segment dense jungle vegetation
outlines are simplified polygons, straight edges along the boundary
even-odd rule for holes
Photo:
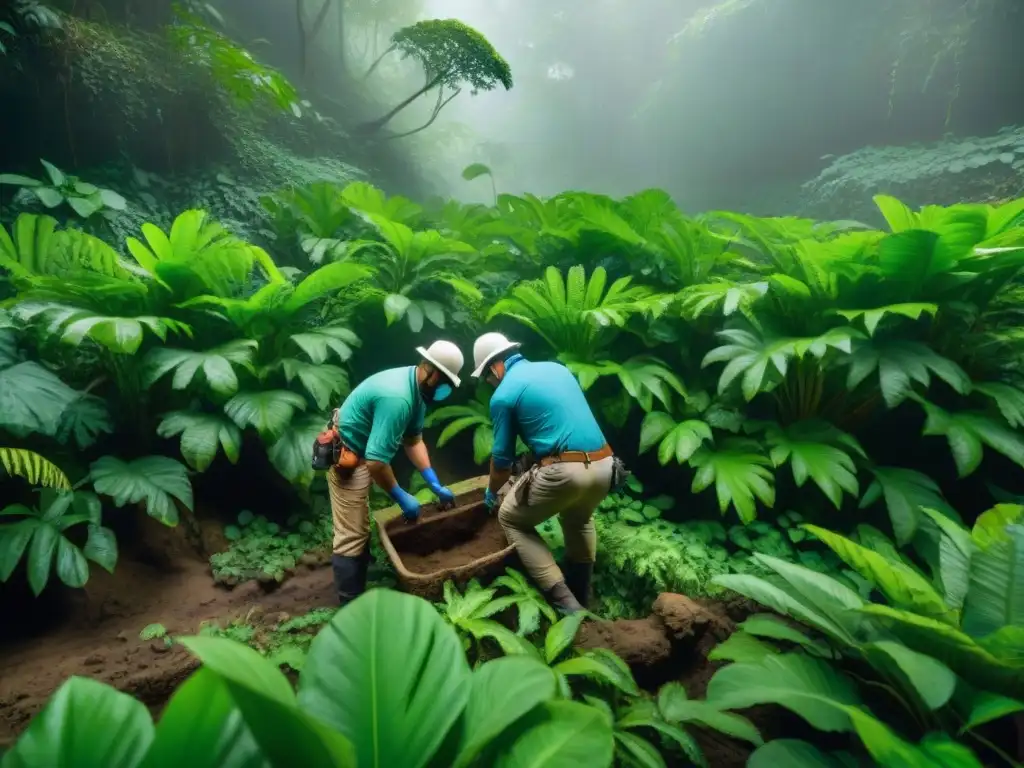
[[[482,329],[498,329],[523,342],[527,358],[561,360],[578,378],[611,442],[636,473],[626,492],[608,497],[596,518],[600,540],[594,614],[607,620],[644,617],[659,592],[726,601],[740,595],[758,606],[708,657],[719,664],[701,699],[675,681],[647,691],[615,652],[573,646],[586,614],[561,618],[514,569],[490,584],[447,585],[440,605],[387,589],[375,589],[339,611],[323,609],[282,622],[269,637],[243,622],[182,637],[157,624],[142,629],[142,639],[184,645],[200,662],[157,719],[130,694],[86,677],[72,677],[0,759],[3,767],[65,764],[112,767],[161,765],[458,766],[707,766],[699,735],[710,730],[750,747],[749,766],[1020,766],[1024,761],[1024,406],[1022,290],[1024,199],[912,209],[891,195],[874,196],[876,226],[862,221],[684,212],[659,188],[619,198],[573,190],[549,197],[501,192],[501,175],[480,162],[463,170],[464,183],[489,190],[489,205],[392,193],[361,170],[310,153],[313,141],[345,136],[353,158],[377,158],[373,147],[430,125],[453,93],[513,85],[509,65],[481,34],[457,21],[417,21],[378,37],[374,16],[364,42],[371,69],[398,52],[414,63],[425,83],[347,129],[304,97],[316,80],[292,81],[216,31],[216,10],[188,3],[146,20],[163,38],[113,38],[98,22],[19,1],[0,24],[0,57],[36,56],[55,40],[133,67],[155,53],[209,79],[210,115],[238,117],[216,159],[187,135],[162,148],[185,164],[153,174],[129,158],[92,172],[64,149],[0,174],[0,347],[1,583],[39,597],[87,587],[97,568],[113,573],[138,516],[188,528],[214,506],[230,545],[209,560],[217,582],[287,582],[303,557],[330,546],[331,526],[323,479],[310,470],[310,445],[331,411],[363,376],[387,365],[409,364],[418,341],[442,334],[468,351]],[[428,444],[453,472],[482,475],[492,445],[487,390],[466,385],[453,402],[428,413]],[[427,96],[425,120],[390,126],[405,104]],[[763,705],[786,710],[793,717],[765,730],[756,714]],[[392,583],[377,542],[375,584]],[[146,122],[149,91],[138,91],[138,119]],[[557,551],[560,530],[549,522],[541,530]]]

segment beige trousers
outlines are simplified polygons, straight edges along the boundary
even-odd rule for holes
[[[536,530],[536,526],[558,514],[564,537],[567,562],[592,563],[596,560],[597,538],[592,519],[594,511],[610,491],[613,457],[608,457],[587,465],[580,463],[557,463],[544,467],[536,466],[516,481],[501,504],[498,517],[509,541],[516,546],[517,552],[528,573],[542,590],[548,590],[564,578],[550,551]]]
[[[371,478],[368,468],[364,464],[357,467],[349,473],[343,473],[333,468],[327,471],[327,475],[333,522],[333,554],[342,556],[358,557],[367,549],[370,534],[369,501]]]

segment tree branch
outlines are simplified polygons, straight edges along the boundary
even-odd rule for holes
[[[421,126],[412,130],[398,134],[389,135],[386,139],[391,140],[409,136],[424,130],[434,123],[442,109],[457,96],[461,93],[461,88],[456,88],[452,94],[441,102],[441,95],[443,92],[443,86],[439,90],[439,94],[438,101],[429,120]]]
[[[325,20],[327,14],[334,0],[325,0],[315,20],[307,42],[312,43],[315,39],[321,28]]]
[[[362,76],[365,81],[376,69],[385,57],[396,49],[396,46],[392,45],[377,57],[365,74]]]
[[[402,110],[425,93],[436,86],[442,81],[440,77],[427,83],[420,89],[404,100],[383,116],[362,126],[363,130],[368,133],[373,133],[380,129]]]

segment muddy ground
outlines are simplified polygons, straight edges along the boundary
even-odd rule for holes
[[[213,583],[207,555],[223,546],[218,527],[200,530],[167,529],[155,524],[140,532],[135,549],[123,553],[114,576],[95,568],[85,589],[62,594],[63,602],[34,627],[29,615],[22,615],[21,637],[10,638],[12,625],[5,625],[0,636],[0,744],[11,743],[62,682],[72,675],[89,676],[136,696],[157,715],[176,688],[199,664],[183,649],[160,640],[140,641],[139,632],[150,624],[161,623],[171,635],[196,634],[204,621],[216,621],[223,625],[256,612],[294,617],[336,603],[331,572],[325,558],[311,558],[280,585],[244,584],[229,590]],[[629,662],[641,686],[652,691],[668,680],[682,681],[691,697],[701,697],[716,666],[705,658],[709,650],[731,632],[744,607],[697,603],[677,595],[661,595],[647,620],[585,623],[577,643],[582,647],[609,647]],[[694,730],[715,768],[743,767],[748,750],[730,740]],[[450,550],[461,563],[466,553],[462,545]],[[486,526],[480,532],[485,537],[494,532]],[[38,613],[39,604],[27,603]]]

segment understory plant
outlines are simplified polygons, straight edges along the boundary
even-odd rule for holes
[[[751,617],[712,654],[714,658],[734,662],[717,672],[708,685],[707,702],[729,710],[771,703],[789,709],[819,731],[847,735],[854,755],[869,756],[881,766],[944,764],[961,766],[1020,765],[1020,756],[991,740],[988,725],[1024,711],[1024,606],[1020,599],[1024,569],[1024,507],[1002,504],[981,515],[971,530],[936,510],[923,510],[942,533],[925,570],[887,539],[876,535],[859,542],[815,526],[804,526],[872,586],[867,599],[828,575],[764,555],[755,555],[771,575],[723,575],[715,581],[776,612]],[[840,755],[826,756],[816,745],[789,740],[754,754],[751,765],[768,765],[770,760],[816,759],[822,765],[844,760]],[[790,625],[775,613],[799,623]]]
[[[124,767],[163,764],[222,765],[245,759],[280,765],[299,763],[309,766],[425,766],[438,759],[448,765],[516,765],[529,758],[536,765],[612,766],[614,744],[612,724],[597,707],[559,697],[554,676],[541,660],[524,656],[500,658],[470,669],[456,634],[426,601],[387,590],[372,590],[338,612],[313,641],[295,689],[276,665],[249,647],[225,638],[204,636],[178,638],[203,664],[175,693],[156,725],[144,705],[126,694],[87,678],[73,677],[62,686],[3,758],[6,765],[80,763]]]

